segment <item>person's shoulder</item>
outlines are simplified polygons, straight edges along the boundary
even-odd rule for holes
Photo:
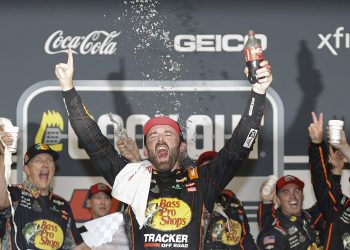
[[[30,191],[26,189],[26,187],[24,185],[20,184],[12,184],[8,186],[8,190],[11,194],[18,193],[29,193],[30,195]]]
[[[271,225],[266,226],[262,232],[259,233],[265,235],[272,234],[277,235],[283,237],[287,235],[288,233],[286,229],[281,225],[281,222],[278,217],[275,217]]]

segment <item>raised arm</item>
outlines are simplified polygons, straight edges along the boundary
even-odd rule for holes
[[[327,145],[323,139],[323,116],[322,112],[318,118],[314,112],[312,112],[312,117],[313,121],[309,127],[309,134],[311,142],[309,149],[309,165],[311,173],[313,187],[318,204],[325,218],[328,222],[332,221],[337,210],[337,207],[340,202],[342,195],[339,191],[339,187],[333,179],[333,177],[331,174],[331,167],[328,163],[328,152]]]
[[[252,91],[246,106],[246,108],[237,126],[233,132],[231,139],[226,142],[223,148],[219,151],[217,156],[201,171],[203,174],[200,179],[206,198],[206,208],[210,211],[219,194],[231,180],[235,175],[238,170],[247,158],[252,148],[258,133],[265,105],[265,97],[266,91],[272,80],[272,75],[270,71],[270,67],[267,61],[263,61],[261,64],[262,68],[257,71],[259,79],[260,79],[258,83],[252,85]]]
[[[96,122],[95,122],[82,102],[73,85],[73,78],[74,68],[72,51],[68,50],[68,59],[67,63],[60,63],[56,65],[55,72],[63,91],[64,101],[72,127],[81,142],[83,147],[88,154],[94,166],[103,176],[110,185],[113,185],[115,177],[126,164],[125,160],[119,156],[118,152],[114,148],[114,147],[102,133]]]
[[[260,196],[262,201],[260,202],[259,203],[258,208],[257,215],[259,230],[261,231],[268,227],[269,226],[271,226],[275,218],[275,205],[274,200],[276,193],[276,187],[275,185],[269,194],[264,194],[264,192],[262,192],[263,187],[265,186],[268,181],[268,179],[266,179],[262,184],[260,188]]]

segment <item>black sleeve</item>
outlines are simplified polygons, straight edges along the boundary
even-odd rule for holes
[[[312,222],[316,229],[321,231],[325,230],[325,221],[322,213],[317,203],[316,204],[309,208],[304,211],[309,214],[312,219]]]
[[[248,157],[257,136],[265,105],[265,95],[258,94],[252,91],[245,110],[237,126],[234,130],[230,139],[225,144],[223,148],[219,151],[217,156],[209,162],[206,167],[203,167],[202,176],[200,175],[201,189],[205,198],[205,206],[211,212],[213,205],[217,199],[219,194],[233,178],[238,170]]]
[[[0,241],[2,240],[5,234],[5,228],[7,219],[3,218],[0,218]]]
[[[20,198],[22,192],[21,189],[18,188],[17,185],[11,185],[13,186],[8,186],[8,190],[10,193],[12,203],[13,202],[18,202]],[[5,220],[12,217],[11,211],[11,207],[10,206],[2,210],[0,210],[0,218],[1,220]]]
[[[64,101],[68,114],[70,122],[74,131],[78,137],[83,147],[89,156],[94,166],[112,187],[113,185],[115,177],[126,164],[126,161],[118,153],[109,141],[102,133],[96,122],[95,122],[80,98],[74,88],[63,92]]]
[[[275,212],[274,203],[272,202],[267,203],[261,202],[259,202],[258,208],[257,215],[259,230],[262,231],[269,226],[271,226],[275,218]]]
[[[237,199],[240,205],[240,209],[242,210],[242,214],[239,215],[243,216],[243,221],[244,229],[243,227],[244,240],[244,244],[248,249],[255,250],[257,249],[257,247],[255,243],[254,238],[250,232],[250,228],[248,218],[245,211],[243,206],[240,201],[240,200]]]
[[[314,190],[318,205],[322,212],[324,217],[327,222],[332,222],[337,211],[337,207],[341,204],[341,200],[343,196],[339,188],[339,184],[336,184],[332,175],[331,174],[331,167],[328,163],[328,151],[326,143],[322,142],[321,144],[317,144],[311,143],[309,147],[309,166],[311,173],[312,182]]]
[[[75,220],[73,216],[73,214],[69,205],[67,203],[67,207],[66,208],[70,218],[70,224],[67,226],[69,226],[69,230],[67,233],[69,232],[69,234],[64,237],[71,237],[71,240],[73,240],[76,246],[77,246],[83,243],[84,241],[78,229],[77,229]]]

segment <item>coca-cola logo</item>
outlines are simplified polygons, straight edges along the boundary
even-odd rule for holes
[[[85,36],[65,36],[63,30],[58,30],[50,35],[46,41],[44,50],[47,54],[51,54],[66,53],[68,48],[71,48],[75,54],[80,54],[84,55],[89,54],[93,55],[97,54],[102,55],[111,55],[116,53],[117,47],[117,42],[113,41],[122,33],[116,31],[108,32],[100,30],[93,31]]]

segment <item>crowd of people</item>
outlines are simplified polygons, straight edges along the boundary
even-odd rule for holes
[[[112,197],[124,203],[124,220],[111,241],[98,247],[87,245],[82,235],[89,230],[84,226],[77,228],[69,203],[63,198],[53,192],[52,183],[55,173],[55,164],[60,155],[47,144],[35,144],[28,147],[24,157],[23,169],[27,177],[24,183],[14,185],[7,182],[6,174],[8,151],[7,146],[14,140],[0,125],[0,233],[2,249],[219,249],[305,249],[309,250],[324,249],[350,249],[350,199],[343,194],[340,181],[345,159],[350,160],[350,147],[342,130],[340,143],[329,146],[324,137],[323,114],[311,113],[311,122],[308,129],[310,141],[309,150],[309,165],[312,183],[317,201],[310,209],[303,209],[304,193],[304,182],[296,176],[284,175],[277,180],[270,193],[260,192],[261,200],[257,215],[260,232],[256,240],[252,236],[244,207],[234,192],[225,188],[247,159],[255,141],[264,112],[266,92],[272,81],[271,68],[267,61],[262,61],[257,72],[259,82],[251,84],[252,90],[241,119],[232,134],[221,150],[204,152],[193,166],[183,166],[181,160],[187,149],[181,126],[174,120],[165,116],[157,116],[148,120],[143,126],[145,160],[141,159],[135,140],[129,138],[119,141],[114,145],[102,133],[96,122],[92,118],[73,84],[74,63],[72,53],[69,49],[67,63],[56,64],[55,72],[62,88],[63,98],[71,125],[92,163],[108,184],[96,183],[90,187],[86,203],[91,212],[91,220],[97,220],[111,213]]]

